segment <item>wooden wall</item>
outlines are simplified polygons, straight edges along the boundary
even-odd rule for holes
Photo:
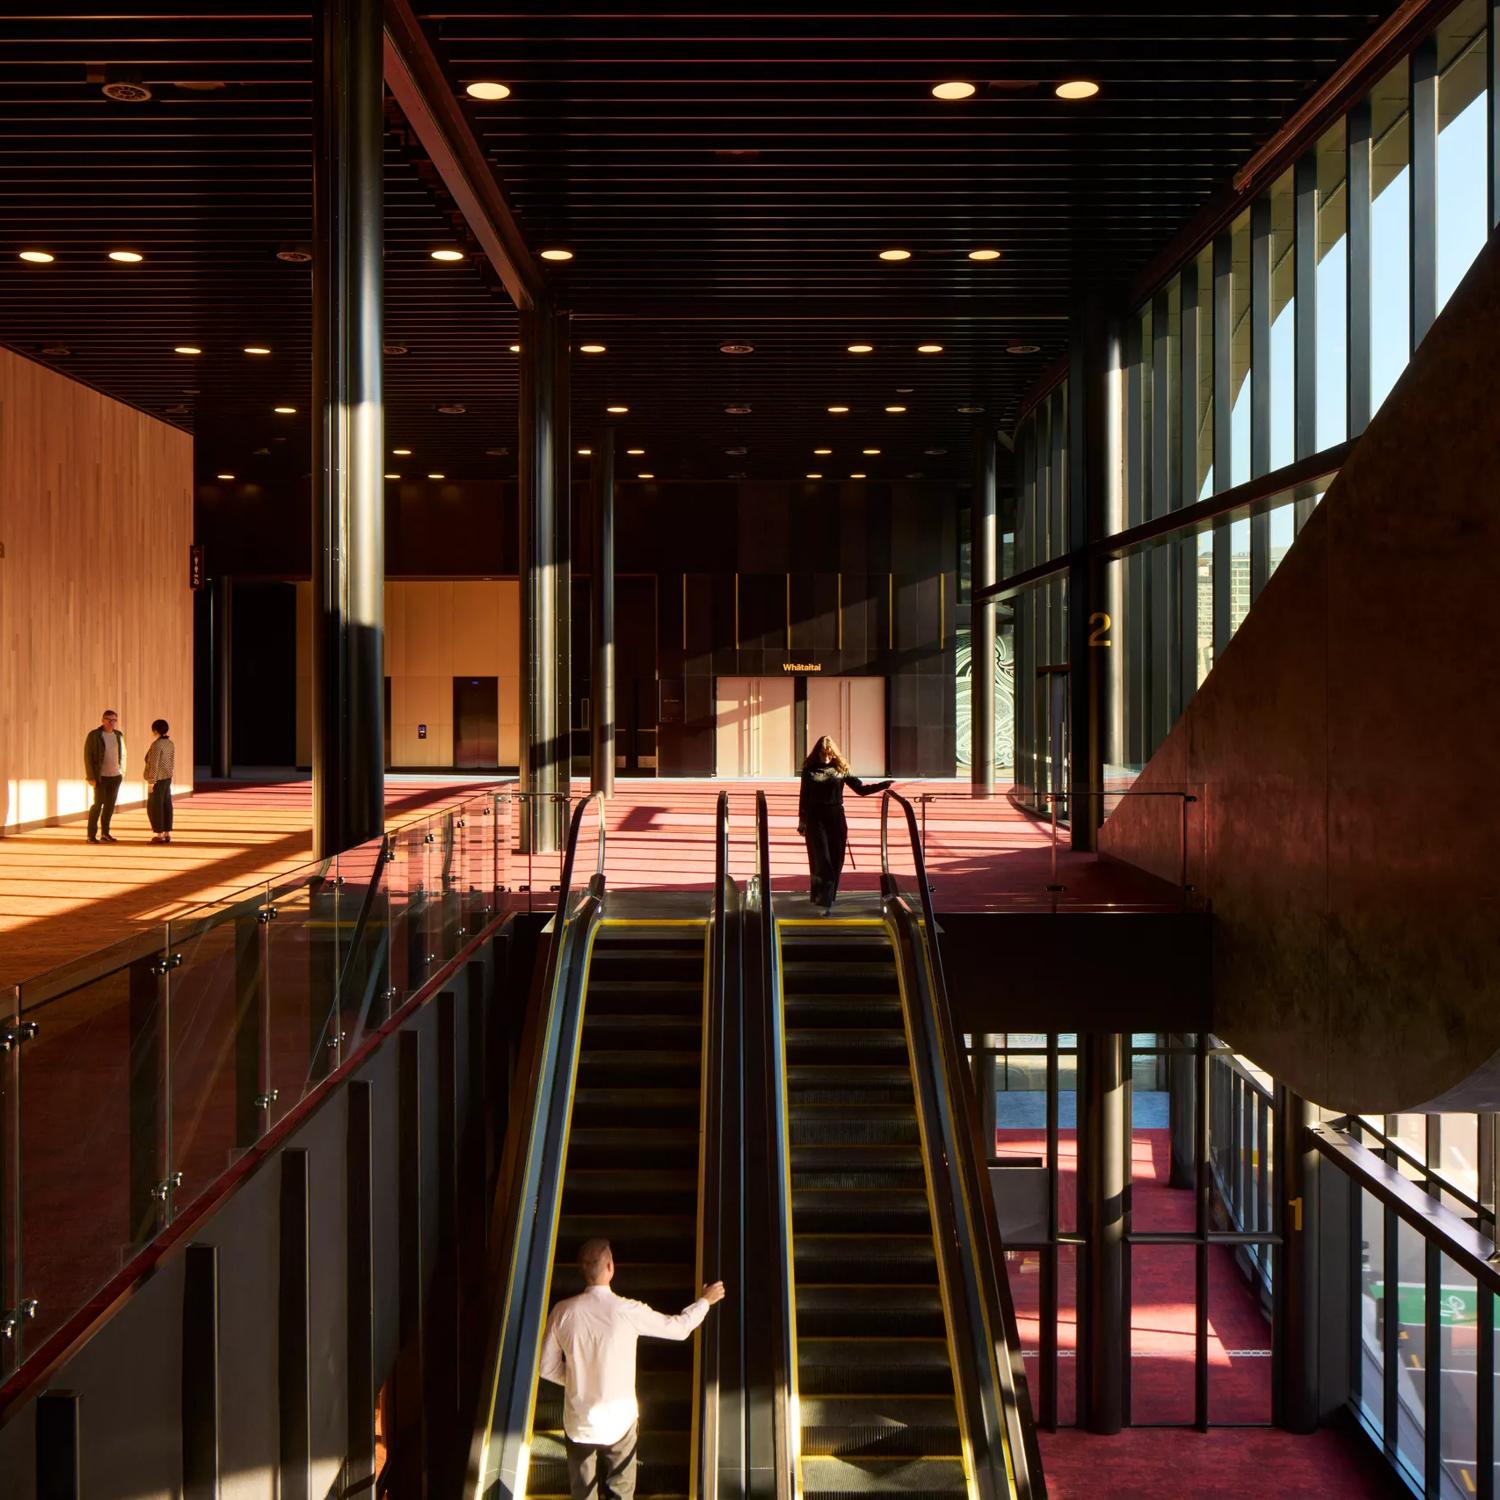
[[[385,588],[385,671],[391,682],[391,740],[387,758],[394,767],[450,767],[453,762],[453,681],[454,677],[498,677],[500,765],[514,767],[518,758],[520,670],[519,643],[519,584],[513,579],[387,581]],[[311,658],[312,604],[311,583],[298,583],[297,642],[297,764],[307,766],[311,759]],[[427,724],[427,738],[418,739],[417,724]]]
[[[178,784],[190,787],[194,762],[192,696],[193,615],[188,569],[193,530],[193,448],[191,436],[4,349],[0,349],[0,735],[0,832],[51,822],[86,809],[89,796],[83,777],[83,740],[107,706],[120,712],[128,756],[120,804],[144,800],[139,774],[153,718],[167,718],[177,747]]]

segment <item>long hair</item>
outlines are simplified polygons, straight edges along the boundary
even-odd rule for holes
[[[828,754],[828,763],[836,767],[841,775],[846,776],[850,775],[850,766],[842,755],[836,743],[828,735],[822,735],[813,745],[803,767],[804,772],[817,769],[825,764],[822,754],[826,747]]]

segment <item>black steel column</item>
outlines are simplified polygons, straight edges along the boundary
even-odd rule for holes
[[[995,789],[995,671],[996,629],[995,606],[992,600],[979,601],[977,593],[997,582],[997,532],[996,439],[993,430],[982,428],[973,434],[973,486],[971,502],[971,587],[970,678],[971,740],[970,753],[972,796],[991,797]]]
[[[226,574],[214,578],[211,599],[211,615],[213,706],[211,725],[211,776],[220,780],[228,779],[232,773],[232,626],[233,578]]]
[[[1167,1051],[1166,1064],[1169,1112],[1170,1162],[1169,1187],[1176,1189],[1193,1190],[1197,1183],[1195,1129],[1197,1080],[1196,1036],[1189,1034],[1166,1034]]]
[[[1276,1381],[1272,1385],[1279,1395],[1276,1425],[1296,1433],[1312,1433],[1319,1424],[1318,1339],[1319,1332],[1316,1215],[1318,1170],[1317,1154],[1309,1145],[1308,1127],[1314,1122],[1312,1106],[1282,1085],[1276,1085],[1275,1179],[1281,1244],[1273,1248]],[[1429,1359],[1437,1360],[1437,1350],[1429,1345]]]
[[[615,573],[614,569],[615,429],[607,427],[594,442],[592,469],[591,584],[592,648],[591,790],[607,795],[613,794],[616,756],[615,693]]]
[[[320,38],[320,86],[315,104],[314,199],[313,506],[314,635],[312,753],[316,855],[325,858],[380,834],[383,822],[383,411],[382,400],[383,24],[380,0],[324,0]]]
[[[521,790],[533,796],[521,817],[521,848],[541,852],[559,847],[558,820],[549,799],[562,790],[560,726],[558,720],[558,536],[556,483],[553,338],[557,324],[548,309],[540,308],[521,313],[518,483],[520,511],[519,544],[522,677],[519,764]]]
[[[1121,695],[1121,621],[1112,609],[1104,561],[1089,551],[1089,544],[1123,525],[1122,473],[1123,409],[1122,351],[1119,330],[1105,317],[1102,301],[1089,300],[1075,313],[1070,326],[1068,516],[1068,539],[1074,560],[1068,570],[1069,632],[1069,808],[1073,849],[1094,851],[1103,809],[1102,791],[1106,761],[1121,750],[1110,730]]]
[[[1119,1433],[1125,1421],[1125,1370],[1129,1352],[1128,1330],[1124,1327],[1124,1225],[1125,1203],[1124,1163],[1126,1118],[1122,1037],[1118,1034],[1080,1034],[1079,1044],[1083,1075],[1081,1168],[1084,1180],[1084,1250],[1080,1293],[1083,1346],[1081,1403],[1087,1430],[1101,1434]]]

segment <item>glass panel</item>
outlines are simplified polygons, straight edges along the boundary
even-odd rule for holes
[[[1270,468],[1284,467],[1295,459],[1295,323],[1296,309],[1295,203],[1292,171],[1288,170],[1277,179],[1270,191],[1271,219],[1270,244],[1271,279],[1270,336]]]
[[[1131,1421],[1136,1424],[1191,1424],[1195,1413],[1195,1324],[1196,1252],[1193,1246],[1136,1245],[1131,1248],[1131,1381]]]
[[[1464,1496],[1474,1494],[1477,1450],[1477,1422],[1478,1293],[1474,1276],[1464,1273],[1446,1256],[1441,1259],[1440,1317],[1440,1425],[1439,1448],[1446,1493]]]
[[[1058,1253],[1059,1264],[1058,1281],[1058,1422],[1063,1425],[1071,1425],[1077,1422],[1077,1264],[1078,1248],[1073,1246],[1060,1246]]]
[[[1249,611],[1251,599],[1250,521],[1237,519],[1230,526],[1230,630],[1231,637],[1237,631]],[[1248,393],[1243,398],[1246,411],[1245,442],[1248,447]],[[1234,438],[1234,451],[1237,456],[1240,446],[1240,438]],[[1238,421],[1238,407],[1235,415]]]
[[[1316,334],[1317,404],[1316,443],[1320,450],[1344,440],[1347,435],[1348,394],[1347,223],[1348,208],[1346,123],[1341,120],[1319,140],[1317,148],[1318,199],[1318,230],[1316,288]]]
[[[1220,488],[1231,487],[1247,482],[1250,477],[1250,394],[1251,346],[1250,295],[1250,222],[1247,210],[1234,222],[1231,232],[1231,415],[1231,444],[1229,484]],[[1248,563],[1248,522],[1246,526],[1246,554]]]
[[[1155,1053],[1132,1052],[1131,1221],[1134,1230],[1191,1231],[1195,1226],[1194,1168],[1192,1156],[1193,1072],[1195,1061],[1192,1051],[1165,1051],[1169,1038],[1161,1036],[1162,1051]],[[1173,1167],[1173,1120],[1179,1124],[1179,1159]],[[1159,1040],[1151,1034],[1136,1038],[1137,1044]]]
[[[1478,1196],[1478,1116],[1473,1114],[1446,1114],[1441,1119],[1441,1147],[1439,1173],[1445,1181],[1471,1197]],[[1456,1204],[1451,1204],[1459,1214],[1467,1214],[1469,1210]]]
[[[1425,1319],[1426,1297],[1437,1294],[1437,1289],[1425,1287],[1425,1244],[1417,1230],[1398,1220],[1398,1269],[1396,1291],[1398,1299],[1397,1455],[1401,1466],[1420,1484],[1425,1465],[1425,1382],[1428,1356]]]
[[[1164,434],[1154,434],[1153,440],[1159,453],[1162,445],[1155,438],[1165,436],[1165,463],[1154,476],[1152,514],[1163,514],[1178,506],[1181,489],[1181,440],[1180,277],[1174,277],[1165,292],[1166,316],[1165,327],[1155,330],[1156,343],[1154,353],[1157,379],[1164,364],[1166,372],[1166,410],[1154,412],[1154,422],[1164,425]]]
[[[1373,1194],[1360,1189],[1360,1274],[1356,1292],[1355,1314],[1358,1331],[1358,1368],[1353,1374],[1353,1382],[1360,1410],[1378,1435],[1384,1432],[1383,1372],[1385,1359],[1383,1313],[1385,1294],[1385,1210]]]
[[[1213,615],[1213,532],[1205,531],[1196,536],[1197,608],[1196,612],[1197,648],[1196,684],[1201,685],[1212,666],[1214,658]]]
[[[1269,1424],[1272,1419],[1272,1337],[1268,1295],[1263,1289],[1250,1247],[1210,1245],[1209,1252],[1209,1421],[1213,1424]]]
[[[1214,331],[1213,310],[1213,254],[1211,244],[1200,253],[1197,264],[1199,311],[1198,318],[1196,383],[1197,459],[1196,472],[1186,487],[1199,499],[1207,498],[1214,490],[1213,457],[1214,410],[1213,373]]]
[[[1437,279],[1439,308],[1445,302],[1486,241],[1487,98],[1486,81],[1486,31],[1483,0],[1464,0],[1438,28],[1439,118],[1437,189]]]
[[[1372,410],[1378,409],[1408,361],[1410,332],[1410,169],[1409,62],[1403,61],[1376,86],[1371,96],[1373,137],[1372,166],[1371,271],[1372,329]]]
[[[265,1125],[275,1124],[329,1071],[340,1020],[337,1008],[336,892],[330,875],[327,880],[301,880],[268,893],[267,904],[275,910],[267,935],[267,1017],[266,1040],[270,1086]]]
[[[1291,502],[1272,509],[1269,514],[1269,570],[1273,574],[1295,539],[1295,507]]]
[[[338,857],[337,918],[340,958],[339,1004],[343,1034],[340,1057],[346,1060],[372,1030],[384,1022],[391,1010],[389,892],[385,877],[387,871],[378,842],[371,842]]]
[[[1141,355],[1140,361],[1141,411],[1139,436],[1141,459],[1140,465],[1141,487],[1135,518],[1144,519],[1152,514],[1152,500],[1155,490],[1153,468],[1154,446],[1153,442],[1154,374],[1154,333],[1152,304],[1148,302],[1140,313],[1139,322]]]

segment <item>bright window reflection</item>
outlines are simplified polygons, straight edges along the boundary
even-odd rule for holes
[[[1371,409],[1378,410],[1408,361],[1410,333],[1410,127],[1408,62],[1403,61],[1377,85],[1371,96],[1373,130],[1371,236]]]
[[[1277,469],[1295,460],[1295,325],[1296,309],[1295,202],[1291,170],[1279,177],[1271,190],[1270,281],[1270,468]]]
[[[1318,204],[1318,233],[1316,287],[1316,449],[1321,450],[1344,440],[1347,435],[1348,317],[1347,213],[1348,209],[1346,127],[1342,120],[1322,137],[1317,148]]]
[[[1487,94],[1485,85],[1486,35],[1482,0],[1466,0],[1444,22],[1437,34],[1439,82],[1439,131],[1437,147],[1437,291],[1439,308],[1444,304],[1486,240]]]

